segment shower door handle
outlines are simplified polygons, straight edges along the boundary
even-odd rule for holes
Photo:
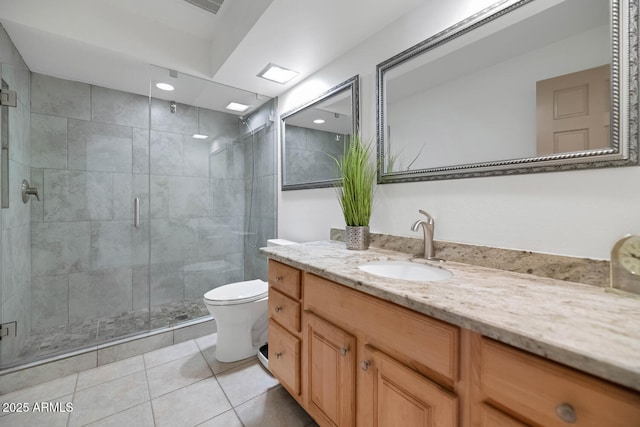
[[[135,228],[139,228],[140,222],[140,199],[141,198],[137,197],[134,200],[134,226]]]

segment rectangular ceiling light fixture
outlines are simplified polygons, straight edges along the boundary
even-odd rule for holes
[[[299,74],[298,72],[294,71],[272,63],[269,63],[257,76],[262,78],[282,84],[286,84]]]
[[[246,111],[251,106],[235,102],[230,102],[225,108],[233,111],[242,112]]]

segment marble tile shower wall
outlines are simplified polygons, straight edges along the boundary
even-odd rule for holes
[[[241,278],[242,248],[240,230],[244,206],[232,200],[235,174],[244,175],[242,159],[230,159],[218,169],[210,168],[210,142],[191,139],[193,133],[209,134],[212,140],[228,143],[238,138],[239,121],[235,116],[178,103],[177,114],[171,114],[168,101],[152,99],[150,109],[147,97],[33,73],[31,85],[31,177],[33,184],[42,189],[42,203],[32,205],[32,328],[37,329],[101,317],[187,299],[201,298],[204,292],[231,279]],[[141,227],[133,228],[133,200],[136,196],[141,199]]]
[[[23,342],[29,337],[31,326],[30,310],[31,298],[31,284],[30,267],[31,263],[30,238],[30,214],[29,205],[22,202],[20,188],[22,180],[29,178],[30,126],[30,71],[20,54],[4,29],[0,25],[0,73],[2,78],[8,85],[10,89],[17,91],[17,107],[8,107],[9,145],[9,208],[0,209],[1,228],[0,241],[1,260],[0,267],[1,274],[0,299],[0,323],[17,321],[17,334],[13,339],[4,341],[0,348],[0,361],[15,359],[18,354]]]

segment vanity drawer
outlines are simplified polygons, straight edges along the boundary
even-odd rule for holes
[[[527,425],[520,422],[505,414],[504,413],[485,404],[480,405],[480,427],[527,427]]]
[[[299,396],[301,391],[300,382],[300,340],[273,321],[270,320],[268,330],[269,336],[268,353],[269,369],[274,375],[291,394],[295,396]]]
[[[480,380],[482,393],[490,401],[534,423],[550,427],[571,425],[580,426],[603,426],[616,427],[637,426],[640,419],[640,394],[614,385],[589,375],[483,337],[481,348],[481,361]],[[568,422],[575,416],[574,423]]]
[[[297,269],[273,260],[269,260],[268,273],[268,279],[270,286],[291,297],[298,300],[301,298],[301,271]]]
[[[293,331],[300,332],[300,315],[301,303],[285,295],[278,291],[272,286],[269,291],[268,305],[270,318],[275,320],[283,326]]]
[[[457,327],[397,305],[349,288],[306,272],[305,277],[305,288],[304,309],[312,312],[355,334],[366,336],[366,343],[382,350],[393,357],[403,357],[400,361],[422,372],[427,371],[427,376],[432,377],[449,386],[458,379],[459,331]],[[403,349],[400,354],[397,349]]]

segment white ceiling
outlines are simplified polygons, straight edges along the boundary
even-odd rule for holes
[[[145,95],[149,93],[150,64],[170,69],[250,92],[271,97],[279,95],[344,54],[389,24],[428,0],[225,0],[218,14],[214,15],[181,0],[0,0],[0,20],[31,70],[40,73]],[[282,85],[259,78],[255,75],[270,61],[301,73],[292,82]]]

